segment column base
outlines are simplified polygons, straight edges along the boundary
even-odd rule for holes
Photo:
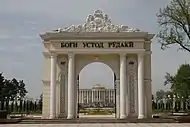
[[[119,119],[121,117],[118,115],[116,115],[115,118]]]
[[[138,119],[144,119],[146,117],[144,115],[140,115],[139,114]]]
[[[55,115],[51,115],[50,114],[49,119],[55,119],[57,117]]]
[[[67,118],[67,116],[65,114],[61,113],[58,118]]]
[[[152,114],[148,114],[146,118],[152,118]]]
[[[67,119],[75,119],[75,117],[73,116],[67,116]]]
[[[122,115],[118,118],[121,119],[126,119],[128,117],[126,115]]]

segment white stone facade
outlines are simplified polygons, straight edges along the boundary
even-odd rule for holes
[[[116,114],[117,118],[124,119],[131,117],[137,117],[140,119],[151,117],[152,113],[151,70],[151,40],[154,35],[147,32],[143,32],[137,29],[132,29],[126,26],[120,25],[113,25],[109,17],[104,13],[97,9],[91,16],[90,14],[83,25],[73,26],[63,29],[59,29],[52,32],[47,32],[40,35],[43,40],[44,48],[43,55],[44,53],[44,70],[43,81],[44,85],[43,98],[43,118],[48,118],[52,119],[58,117],[64,117],[68,119],[75,119],[77,115],[77,101],[78,91],[77,93],[78,76],[81,70],[87,65],[94,62],[100,62],[109,66],[113,71],[115,75],[116,95]]]
[[[115,104],[115,89],[106,89],[105,87],[101,86],[98,84],[96,85],[91,89],[79,89],[78,99],[78,103],[81,104],[87,104],[99,102],[102,103],[111,103]]]

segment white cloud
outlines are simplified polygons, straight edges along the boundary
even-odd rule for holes
[[[13,52],[22,53],[26,52],[27,54],[28,50],[36,48],[41,47],[42,44],[41,43],[37,43],[32,41],[30,42],[26,42],[22,44],[15,46],[16,47],[12,50]]]
[[[19,39],[29,40],[31,40],[37,37],[31,36],[23,35],[19,37],[21,38]]]
[[[0,35],[0,40],[5,40],[11,38],[11,36],[7,35],[2,35],[4,34]]]
[[[0,47],[0,52],[3,52],[5,50],[4,47]]]
[[[30,29],[35,30],[37,29],[37,27],[33,27]]]
[[[23,53],[27,51],[27,49],[25,45],[19,45],[14,48],[16,49],[13,49],[14,52],[19,53]]]
[[[36,21],[28,21],[27,23],[33,25],[35,25],[40,24]]]
[[[8,56],[1,56],[1,60],[0,63],[6,65],[8,67],[10,67],[14,65],[15,66],[25,65],[24,64],[24,62],[19,60],[19,57],[16,57],[15,59],[14,55],[10,55]]]
[[[10,63],[8,64],[13,65],[18,67],[19,66],[23,66],[24,64],[24,62],[22,61],[10,61]]]
[[[38,42],[40,43],[36,43],[32,42],[27,46],[33,48],[42,47],[42,43]]]

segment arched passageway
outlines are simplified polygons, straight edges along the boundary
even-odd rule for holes
[[[84,116],[93,115],[106,115],[110,117],[115,117],[116,109],[116,85],[115,80],[116,82],[116,76],[112,69],[107,65],[101,62],[92,62],[83,67],[83,68],[79,73],[77,77],[77,83],[78,93],[77,97],[78,109],[77,107],[78,116],[81,117],[85,115],[83,114],[87,114]]]

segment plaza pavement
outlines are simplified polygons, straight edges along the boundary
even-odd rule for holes
[[[190,123],[97,123],[99,124],[93,123],[83,123],[77,124],[78,123],[74,124],[0,124],[0,127],[190,127]],[[114,114],[112,115],[88,115],[80,114],[80,118],[98,118],[107,119],[114,118]],[[42,117],[38,115],[37,116],[33,115],[32,117]]]
[[[181,124],[177,123],[150,123],[146,124],[140,123],[133,123],[119,124],[115,123],[117,124],[10,124],[0,125],[0,127],[190,127],[190,123],[179,123]]]

